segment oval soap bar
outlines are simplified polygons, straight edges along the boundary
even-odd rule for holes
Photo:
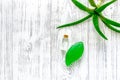
[[[76,61],[80,59],[83,54],[84,50],[84,46],[83,42],[78,42],[76,43],[69,48],[66,54],[65,58],[65,62],[67,66],[69,66]]]

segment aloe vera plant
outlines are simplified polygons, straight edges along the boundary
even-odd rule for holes
[[[102,12],[103,10],[114,2],[118,0],[113,0],[102,5],[97,5],[99,4],[95,5],[97,4],[93,1],[95,0],[88,0],[91,6],[95,8],[93,9],[89,9],[91,8],[87,7],[81,3],[76,0],[72,0],[73,4],[80,9],[88,13],[89,15],[81,19],[74,22],[73,22],[59,26],[56,28],[61,28],[68,27],[78,24],[92,17],[93,23],[96,30],[99,34],[100,36],[106,40],[107,40],[107,38],[102,32],[100,29],[99,24],[99,19],[98,21],[99,17],[105,25],[110,29],[112,30],[120,33],[120,30],[116,28],[119,27],[120,27],[120,23],[114,21],[109,19],[102,15]]]

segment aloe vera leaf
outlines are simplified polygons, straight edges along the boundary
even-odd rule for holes
[[[105,17],[101,15],[99,16],[104,19],[104,21],[108,23],[117,27],[120,27],[120,23],[116,22],[112,20],[108,19]]]
[[[69,27],[70,26],[78,24],[86,20],[92,16],[93,15],[89,15],[77,21],[70,23],[62,25],[56,28],[58,28]]]
[[[72,0],[72,1],[74,4],[75,5],[80,9],[89,13],[93,13],[93,10],[92,10],[85,6],[81,3],[76,0]]]
[[[95,0],[88,0],[91,6],[96,7],[97,7],[94,1]]]
[[[104,19],[102,19],[102,22],[110,29],[116,32],[120,33],[120,30],[115,28],[111,25],[104,21]]]
[[[99,27],[99,24],[98,17],[99,16],[95,15],[93,17],[93,23],[96,30],[102,38],[106,39],[107,40],[108,40],[106,36],[102,33]]]
[[[96,9],[96,12],[100,12],[99,13],[103,11],[103,10],[114,2],[118,0],[113,0],[109,2]]]
[[[82,56],[84,51],[84,46],[83,42],[78,42],[76,43],[69,48],[66,54],[65,58],[65,62],[67,66],[69,66],[75,62],[76,61],[80,59],[81,59]]]

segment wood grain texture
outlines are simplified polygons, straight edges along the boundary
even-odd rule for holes
[[[112,31],[105,26],[101,21],[100,23],[100,27],[104,33],[108,36],[108,41],[103,40],[98,34],[94,28],[92,23],[92,19],[90,19],[86,21],[81,24],[68,28],[60,29],[56,29],[56,27],[62,24],[74,21],[79,19],[87,15],[88,14],[84,12],[75,7],[71,1],[72,0],[0,0],[0,80],[120,80],[120,62],[119,64],[120,58],[120,34]],[[85,45],[85,51],[83,56],[81,60],[77,62],[69,68],[66,67],[64,61],[65,53],[61,51],[60,45],[64,34],[68,34],[69,36],[69,44],[71,45],[76,42],[79,41],[83,41]],[[109,18],[117,21],[120,22],[120,2],[119,0],[110,6],[103,12],[105,16]],[[81,2],[85,4],[86,6],[90,6],[90,5],[87,0],[78,0]],[[110,0],[106,0],[104,1],[108,1]]]

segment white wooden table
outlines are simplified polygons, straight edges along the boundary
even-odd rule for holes
[[[100,22],[100,26],[102,30],[108,38],[109,40],[106,41],[101,38],[96,31],[92,23],[92,20],[90,19],[86,21],[81,24],[68,28],[61,29],[57,30],[56,27],[59,25],[77,20],[87,15],[85,12],[80,10],[72,4],[71,0],[0,0],[0,80],[120,80],[120,34],[112,31],[105,26],[102,22]],[[70,42],[70,44],[72,44],[79,41],[83,41],[85,45],[85,51],[81,61],[76,62],[72,67],[68,68],[65,66],[64,59],[65,54],[62,54],[60,48],[60,42],[63,36],[67,31],[69,36]],[[105,16],[116,21],[120,22],[120,0],[119,0],[110,6],[103,12]],[[86,6],[90,6],[88,2],[88,0],[79,0],[80,2],[85,4]],[[111,0],[107,0],[105,1],[109,1]]]

